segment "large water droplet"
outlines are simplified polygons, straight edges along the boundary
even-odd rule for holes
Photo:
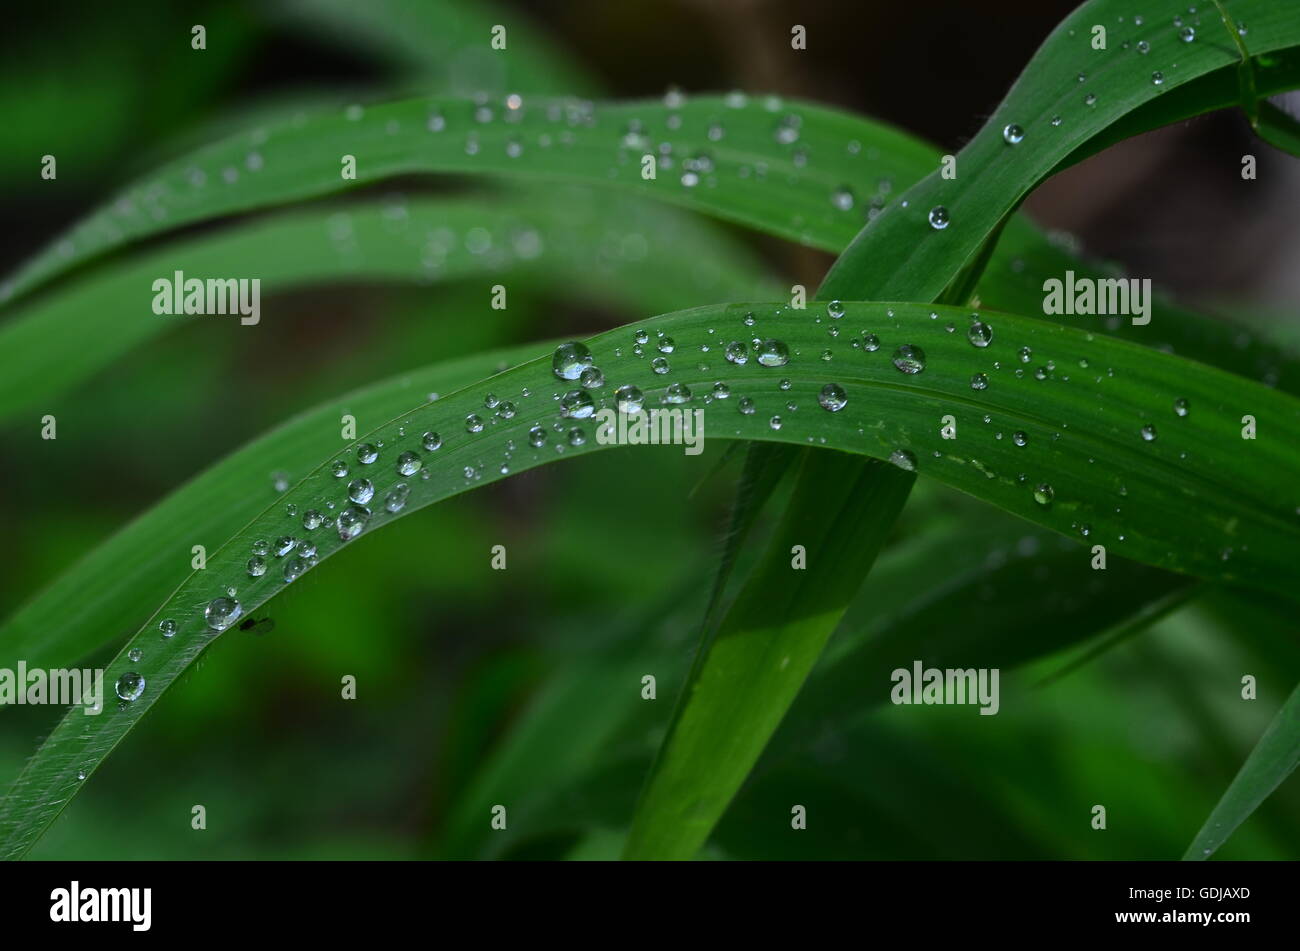
[[[594,411],[594,402],[589,393],[581,390],[573,390],[565,394],[560,403],[560,408],[562,417],[579,419],[590,417]]]
[[[819,404],[825,409],[831,412],[839,412],[847,403],[847,397],[845,391],[835,383],[828,383],[821,389],[818,399]]]
[[[176,633],[177,629],[177,625],[175,621],[170,619],[160,620],[159,627],[162,638],[172,638]]]
[[[1054,488],[1049,484],[1045,483],[1041,483],[1034,488],[1033,495],[1034,500],[1039,504],[1045,506],[1050,505],[1054,498]]]
[[[755,359],[761,365],[767,367],[778,367],[785,366],[789,360],[789,353],[787,345],[782,341],[775,339],[768,339],[760,343],[755,349]]]
[[[396,467],[399,474],[406,476],[414,475],[422,467],[422,462],[418,454],[412,451],[407,451],[400,454],[398,458]]]
[[[642,392],[636,386],[628,384],[620,387],[614,392],[619,412],[626,414],[638,412],[643,406],[644,398]]]
[[[727,361],[737,365],[742,365],[748,361],[748,349],[746,343],[739,341],[731,341],[726,346],[724,350],[724,356]]]
[[[248,561],[246,565],[247,573],[252,577],[259,577],[265,574],[266,568],[266,562],[264,557],[260,556],[252,556]]]
[[[690,390],[684,383],[673,383],[665,390],[664,402],[671,404],[682,404],[690,401],[692,395]]]
[[[827,314],[833,319],[838,319],[842,318],[845,312],[845,306],[840,300],[832,300],[827,305]]]
[[[422,444],[424,449],[431,452],[439,449],[442,444],[441,436],[435,432],[425,432],[422,437]]]
[[[356,454],[359,463],[366,465],[373,464],[378,458],[378,450],[374,445],[368,444],[362,444],[357,447]]]
[[[205,620],[209,628],[215,631],[223,631],[232,625],[242,614],[242,605],[237,600],[227,597],[221,597],[212,600],[207,606],[204,613]]]
[[[901,469],[908,471],[916,471],[916,458],[914,454],[908,450],[904,449],[897,449],[890,453],[889,462]]]
[[[362,506],[352,505],[340,513],[336,519],[336,525],[340,538],[345,541],[355,538],[365,529],[371,514],[369,509]]]
[[[1024,131],[1022,127],[1016,124],[1007,124],[1003,130],[1003,137],[1005,142],[1012,145],[1020,144],[1024,137]]]
[[[925,369],[926,361],[925,353],[920,347],[906,344],[897,348],[893,357],[893,364],[899,371],[909,375],[920,373]]]
[[[351,501],[359,505],[363,505],[369,502],[374,494],[374,485],[369,479],[357,479],[348,484],[348,496]]]
[[[968,338],[971,344],[978,348],[986,348],[990,344],[993,337],[993,330],[989,324],[979,320],[975,320],[971,325],[968,331]]]
[[[115,693],[122,701],[133,702],[141,697],[146,687],[146,679],[137,672],[126,672],[119,677],[115,685]]]
[[[1196,35],[1195,29],[1191,26],[1184,26],[1179,33],[1179,37],[1183,42],[1188,43],[1192,42],[1195,39]]]
[[[593,357],[590,351],[584,344],[577,342],[568,342],[558,346],[554,352],[552,362],[553,373],[557,378],[568,381],[577,380],[581,375],[583,370],[592,365]]]

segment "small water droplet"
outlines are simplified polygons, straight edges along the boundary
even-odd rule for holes
[[[247,574],[252,577],[259,577],[266,573],[266,560],[261,556],[253,556],[248,561],[246,565]]]
[[[765,367],[778,367],[785,366],[789,360],[789,353],[787,345],[782,341],[775,339],[768,339],[761,342],[755,349],[755,356],[756,362]]]
[[[832,300],[827,305],[826,309],[829,316],[833,319],[838,319],[842,318],[845,312],[845,306],[840,300]]]
[[[324,515],[317,510],[311,509],[304,513],[303,520],[303,526],[306,531],[314,531],[321,527],[324,522]]]
[[[346,463],[341,460],[336,460],[331,466],[331,471],[334,477],[339,478],[346,478],[349,474],[349,469]]]
[[[1192,42],[1195,39],[1196,35],[1195,29],[1189,25],[1182,28],[1179,33],[1179,37],[1183,42],[1188,43]]]
[[[162,637],[165,638],[170,638],[174,636],[177,630],[177,625],[175,621],[170,619],[161,620],[158,626]]]
[[[993,335],[993,331],[990,325],[980,320],[975,320],[971,325],[968,331],[968,338],[971,344],[977,348],[987,348],[991,342]]]
[[[1007,124],[1003,130],[1003,137],[1005,142],[1012,145],[1017,145],[1024,139],[1024,131],[1022,127],[1016,124]]]
[[[484,423],[481,417],[476,414],[469,414],[466,418],[466,431],[472,433],[477,433],[482,431],[484,427]]]
[[[1153,85],[1161,85],[1164,81],[1163,73],[1159,71],[1154,71],[1151,76],[1151,81]]]
[[[1152,425],[1149,424],[1142,427],[1140,431],[1141,437],[1145,441],[1152,442],[1156,440],[1157,436],[1156,428]]]
[[[972,375],[970,382],[971,389],[979,391],[986,389],[988,385],[988,376],[981,372]]]
[[[128,657],[130,661],[137,663],[143,658],[143,651],[139,648],[132,648],[128,653]]]
[[[375,489],[373,483],[367,479],[356,479],[349,483],[348,488],[348,497],[354,504],[363,505],[370,501],[374,494]]]
[[[1186,417],[1189,412],[1189,403],[1187,399],[1183,398],[1179,398],[1174,400],[1173,407],[1175,414],[1181,417]]]
[[[340,537],[344,542],[356,537],[363,531],[367,524],[371,514],[369,509],[358,505],[351,505],[336,517],[336,527]]]
[[[1033,491],[1033,499],[1039,504],[1045,506],[1050,505],[1054,498],[1054,489],[1050,484],[1042,483],[1035,487]]]
[[[934,230],[942,230],[949,226],[949,211],[943,206],[936,206],[930,210],[928,217],[929,223]]]
[[[1023,447],[1027,445],[1028,439],[1027,434],[1022,431],[1015,431],[1012,436],[1012,440],[1015,445],[1019,447]]]

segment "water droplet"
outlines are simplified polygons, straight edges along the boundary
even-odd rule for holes
[[[204,613],[205,620],[209,628],[218,632],[223,631],[229,627],[242,615],[242,606],[236,599],[225,597],[213,599],[207,606]]]
[[[638,412],[643,407],[644,398],[641,390],[633,385],[628,384],[619,387],[615,392],[615,397],[619,412],[626,414]]]
[[[897,467],[906,471],[916,471],[916,458],[914,454],[908,450],[904,449],[897,449],[891,452],[891,453],[888,461]]]
[[[671,404],[679,404],[687,402],[691,399],[691,392],[685,384],[679,383],[674,383],[665,390],[664,402]]]
[[[1161,85],[1164,81],[1163,73],[1159,71],[1154,71],[1151,76],[1151,81],[1153,85]]]
[[[431,452],[439,449],[442,444],[442,440],[439,434],[435,432],[425,432],[422,437],[422,444],[424,449]]]
[[[367,524],[371,514],[369,509],[362,506],[352,505],[340,513],[336,519],[336,527],[340,537],[344,542],[356,537],[363,531]]]
[[[331,471],[334,477],[339,478],[346,478],[349,474],[349,469],[346,463],[341,460],[338,460],[331,464]]]
[[[724,356],[727,361],[737,365],[742,365],[748,361],[748,349],[745,343],[738,341],[731,341],[726,346],[724,350]]]
[[[780,119],[774,130],[774,140],[781,144],[792,144],[798,140],[802,119],[798,114],[790,114]]]
[[[560,403],[562,417],[580,419],[590,417],[594,411],[594,402],[590,394],[581,390],[573,390],[565,394]]]
[[[1183,398],[1179,398],[1174,400],[1173,407],[1175,414],[1181,417],[1186,417],[1189,412],[1189,403],[1187,399]]]
[[[852,209],[855,202],[855,198],[851,189],[846,186],[841,186],[832,193],[831,200],[832,205],[838,210],[843,211],[848,211]]]
[[[1140,431],[1141,437],[1144,441],[1152,442],[1156,440],[1157,436],[1156,428],[1152,425],[1149,424],[1142,427]]]
[[[410,494],[410,490],[407,484],[403,483],[399,483],[388,493],[385,499],[385,509],[391,513],[398,513],[406,504]]]
[[[988,379],[987,375],[981,372],[972,375],[970,382],[971,389],[979,391],[987,388],[988,384]]]
[[[1061,125],[1062,119],[1060,115],[1054,115],[1050,120],[1050,124],[1054,127],[1058,127]]]
[[[1027,434],[1022,431],[1015,431],[1012,436],[1012,440],[1015,445],[1019,447],[1023,447],[1027,445],[1028,439]]]
[[[755,349],[755,356],[756,362],[765,367],[778,367],[785,366],[789,360],[789,353],[787,345],[782,341],[775,339],[768,339],[760,343]]]
[[[581,385],[587,389],[593,389],[602,387],[606,381],[603,372],[597,367],[593,366],[584,369],[579,379]]]
[[[302,576],[308,569],[311,566],[308,560],[300,556],[297,556],[287,561],[284,567],[283,576],[285,583],[292,583]]]
[[[133,702],[141,697],[146,687],[146,679],[137,672],[128,672],[121,675],[115,683],[115,693],[122,701]]]
[[[783,423],[781,417],[773,415],[769,421],[769,427],[773,430],[781,430]]]
[[[348,488],[348,496],[351,501],[359,505],[363,505],[370,501],[374,494],[374,485],[369,479],[356,479],[349,483]]]
[[[580,428],[574,427],[568,431],[567,436],[568,444],[573,447],[578,447],[586,443],[586,435]]]
[[[833,319],[838,319],[842,318],[845,312],[845,306],[840,300],[832,300],[827,305],[827,314]]]
[[[132,648],[128,653],[128,657],[130,661],[137,663],[143,658],[143,651],[139,648]]]
[[[246,565],[247,573],[252,577],[260,577],[266,572],[266,560],[261,556],[253,556],[248,561]]]
[[[936,206],[929,211],[928,219],[931,227],[937,230],[943,230],[949,225],[949,214],[947,209],[943,206]]]
[[[80,770],[76,773],[78,781],[84,781],[87,776],[87,772],[84,770]]]
[[[591,352],[584,344],[577,342],[570,342],[559,345],[554,352],[552,360],[552,367],[554,375],[559,379],[570,381],[579,379],[584,369],[592,365],[593,359]]]
[[[924,351],[920,347],[906,344],[897,348],[893,357],[893,364],[899,371],[909,375],[921,373],[926,367]]]
[[[1136,47],[1139,53],[1145,55],[1149,53],[1150,45],[1146,40],[1137,41]]]
[[[869,352],[873,352],[879,349],[880,343],[878,336],[872,333],[864,334],[862,345],[864,350]]]
[[[821,389],[818,399],[819,404],[825,409],[831,412],[839,412],[847,403],[847,397],[844,390],[836,384],[828,383]]]
[[[379,453],[377,448],[373,445],[369,444],[362,444],[357,447],[356,455],[359,463],[366,465],[374,463],[378,457]]]
[[[546,431],[539,425],[534,424],[529,430],[528,436],[530,445],[534,448],[541,448],[545,443],[547,439]]]
[[[1009,124],[1004,127],[1002,134],[1005,142],[1012,145],[1017,145],[1024,139],[1024,131],[1021,126],[1014,124]]]
[[[297,544],[297,540],[291,536],[282,536],[277,538],[273,549],[276,557],[283,557],[293,550]]]
[[[659,375],[663,375],[669,373],[671,368],[668,360],[662,356],[652,359],[651,366],[653,372]]]
[[[730,390],[727,384],[720,381],[715,383],[712,389],[712,395],[717,399],[727,399],[730,395]]]
[[[1095,106],[1098,97],[1094,94],[1089,93],[1084,97],[1083,101],[1085,105],[1091,107]]]
[[[1050,484],[1042,483],[1035,487],[1033,491],[1033,499],[1039,504],[1045,506],[1050,505],[1054,498],[1054,489]]]
[[[324,515],[317,510],[313,509],[304,513],[303,520],[303,526],[306,531],[314,531],[321,527],[324,522]]]
[[[170,619],[161,620],[158,626],[162,637],[165,638],[170,638],[174,636],[177,630],[177,625],[175,621]]]
[[[1195,39],[1196,35],[1195,29],[1191,26],[1184,26],[1179,33],[1179,37],[1183,42],[1188,43],[1192,42]]]
[[[422,467],[422,462],[418,454],[412,451],[407,451],[400,454],[398,458],[396,468],[399,474],[406,476],[414,475]],[[365,502],[365,499],[357,500],[353,501]]]
[[[469,414],[466,418],[466,430],[471,433],[477,433],[482,431],[484,427],[484,423],[481,417],[476,414]]]
[[[971,344],[978,348],[986,348],[991,342],[993,335],[993,331],[990,325],[982,321],[976,320],[971,325],[968,331],[968,338]]]

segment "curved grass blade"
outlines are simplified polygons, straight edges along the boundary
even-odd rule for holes
[[[1300,761],[1300,686],[1298,686],[1283,705],[1247,758],[1241,769],[1188,848],[1183,860],[1204,860],[1209,858],[1232,834],[1295,770]]]
[[[955,327],[969,318],[964,310],[928,305],[845,304],[840,326],[877,332],[886,348],[871,353],[827,335],[809,313],[761,303],[717,306],[665,315],[634,326],[675,339],[674,353],[692,354],[661,375],[632,351],[633,331],[624,327],[588,341],[608,381],[598,397],[607,404],[616,385],[636,385],[656,404],[691,394],[710,421],[712,438],[786,442],[893,459],[1054,530],[1108,545],[1124,555],[1176,570],[1290,593],[1300,538],[1291,491],[1300,445],[1300,401],[1218,371],[1074,329],[1010,315],[985,315],[995,332],[989,347],[974,347]],[[242,612],[251,612],[351,536],[468,489],[555,460],[601,449],[582,390],[556,387],[547,355],[404,413],[369,431],[363,441],[383,448],[374,469],[359,463],[354,447],[323,452],[338,435],[334,425],[298,434],[320,464],[208,555],[207,570],[191,574],[125,647],[145,651],[138,666],[121,654],[106,668],[109,683],[131,670],[150,685],[141,698],[101,718],[72,713],[59,724],[0,806],[0,843],[8,856],[22,854],[78,788],[77,772],[90,772],[211,640],[210,613],[219,621],[226,587],[236,587]],[[1014,378],[1012,355],[1025,345],[1064,368],[1086,358],[1116,373]],[[785,343],[790,359],[779,367],[720,359],[727,341],[756,334]],[[289,552],[252,578],[245,569],[255,542],[290,534],[316,546],[311,556]],[[266,479],[262,469],[230,473],[214,483],[208,503],[218,510]],[[1271,435],[1242,450],[1237,414],[1248,405]],[[901,374],[893,348],[906,344],[926,351],[926,370]],[[816,404],[829,381],[841,387],[848,402],[835,413]],[[339,524],[305,532],[301,520],[309,510],[325,513]],[[420,469],[404,477],[395,468],[400,452],[419,453]],[[958,440],[944,440],[938,431],[944,414],[960,419]],[[1160,439],[1143,441],[1139,427],[1160,410]],[[972,391],[968,382],[975,371],[992,375],[989,387]],[[1035,487],[1050,484],[1055,488],[1047,505],[1035,500]],[[175,620],[176,637],[159,638],[157,623]],[[423,449],[424,433],[441,433],[439,449]],[[1226,560],[1213,551],[1219,539],[1236,547]],[[1190,400],[1187,417],[1172,413],[1178,397]],[[710,391],[717,381],[730,388],[725,400]],[[348,478],[333,476],[335,462],[348,466]],[[709,346],[707,365],[694,355]],[[832,340],[831,361],[820,356]],[[753,413],[736,410],[752,399]]]
[[[944,180],[937,169],[907,192],[907,207],[900,202],[886,209],[862,231],[836,263],[829,281],[842,271],[851,272],[877,298],[937,299],[947,285],[952,262],[973,260],[987,238],[1035,186],[1072,154],[1114,123],[1162,94],[1222,69],[1234,74],[1239,57],[1213,13],[1211,22],[1197,31],[1182,4],[1165,0],[1151,4],[1141,24],[1135,22],[1127,0],[1090,0],[1065,19],[1049,36],[985,126],[957,155],[957,178]],[[1300,7],[1263,0],[1240,0],[1232,5],[1235,17],[1250,24],[1249,47],[1253,56],[1300,46]],[[1108,47],[1104,51],[1091,48],[1092,25],[1109,24]],[[1146,56],[1136,50],[1139,42],[1150,47]],[[913,275],[924,275],[922,285],[915,285]]]
[[[453,97],[429,97],[301,114],[216,142],[174,161],[135,183],[26,264],[0,291],[0,302],[20,295],[59,274],[128,243],[195,222],[332,193],[401,174],[431,172],[610,185],[708,213],[815,246],[838,250],[859,229],[862,197],[845,205],[836,197],[852,183],[914,179],[914,169],[932,162],[933,151],[900,132],[822,107],[769,100],[701,97],[675,102],[594,103],[577,99],[511,98],[483,102]],[[642,157],[651,152],[658,156],[655,180],[642,179]],[[793,128],[799,145],[776,142],[784,123]],[[346,155],[355,158],[355,178],[345,178]],[[710,141],[708,130],[718,125],[726,130],[721,141]],[[822,156],[819,162],[802,164],[800,152]],[[844,145],[857,141],[855,153]]]
[[[877,460],[866,464],[841,453],[806,452],[792,498],[769,550],[712,638],[702,644],[670,728],[637,809],[623,855],[625,859],[688,859],[697,852],[743,782],[803,684],[835,626],[885,542],[911,488],[915,475]],[[793,571],[791,557],[797,545],[807,550],[808,569]]]
[[[40,405],[138,345],[177,326],[212,318],[153,313],[153,281],[182,272],[187,278],[237,275],[260,280],[262,300],[298,287],[348,281],[399,281],[433,285],[483,275],[525,277],[535,285],[616,301],[636,311],[660,313],[695,304],[760,296],[775,291],[752,255],[715,228],[653,204],[576,189],[562,189],[547,195],[515,194],[445,198],[394,198],[255,220],[216,234],[189,239],[90,273],[86,278],[39,298],[0,327],[0,351],[6,354],[8,370],[0,379],[0,420]],[[663,273],[675,274],[674,282],[662,281]]]

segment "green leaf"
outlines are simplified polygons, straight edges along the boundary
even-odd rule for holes
[[[565,188],[547,195],[522,194],[372,201],[255,220],[218,233],[171,243],[161,249],[91,273],[85,278],[34,300],[0,328],[0,349],[11,361],[10,371],[0,378],[0,420],[48,402],[49,398],[77,384],[134,347],[168,330],[214,317],[154,314],[152,281],[182,272],[187,278],[238,275],[261,280],[262,319],[274,319],[273,296],[304,286],[353,281],[402,281],[429,285],[494,274],[492,284],[509,274],[525,277],[536,286],[614,301],[640,312],[664,312],[693,304],[750,297],[773,289],[753,257],[716,228],[645,202]],[[676,275],[674,282],[663,282],[664,272]],[[239,322],[239,316],[214,318]]]
[[[301,113],[216,142],[170,163],[126,189],[25,265],[0,293],[0,300],[21,295],[58,274],[129,243],[194,222],[322,195],[407,173],[433,172],[608,185],[708,213],[815,246],[838,250],[857,230],[865,193],[847,211],[832,203],[837,191],[853,183],[914,179],[914,169],[931,161],[932,150],[897,131],[807,103],[770,109],[766,101],[695,97],[678,107],[646,102],[596,104],[578,99],[494,99],[486,103],[451,97],[423,97],[369,106]],[[780,123],[798,121],[799,146],[778,147],[773,134]],[[656,180],[642,180],[642,155],[652,150],[661,156]],[[342,178],[344,155],[356,157],[356,180]],[[707,130],[720,122],[727,132],[721,142],[710,142]],[[798,149],[823,157],[801,168]],[[844,145],[857,140],[856,153]]]
[[[652,319],[636,326],[673,337],[676,346],[666,378],[633,353],[628,327],[600,335],[588,342],[608,381],[598,395],[607,403],[615,386],[634,383],[656,405],[670,384],[684,384],[699,402],[717,381],[729,385],[730,396],[704,405],[711,438],[762,440],[819,446],[883,458],[906,450],[919,471],[1064,534],[1080,534],[1123,555],[1176,570],[1290,593],[1299,534],[1290,489],[1300,447],[1300,401],[1229,375],[1118,341],[1028,318],[985,314],[994,332],[989,348],[974,348],[966,338],[967,312],[945,307],[848,303],[834,339],[804,311],[760,304],[707,307]],[[211,540],[206,570],[190,575],[126,646],[146,651],[138,670],[152,686],[141,700],[99,718],[74,712],[59,725],[0,810],[0,829],[7,854],[21,854],[75,791],[77,770],[92,769],[210,641],[203,608],[233,585],[247,614],[284,587],[284,561],[272,560],[267,575],[251,580],[244,570],[254,541],[302,531],[300,522],[285,515],[287,505],[335,514],[344,508],[343,483],[330,474],[329,462],[346,459],[353,478],[365,471],[350,450],[336,452],[338,404],[291,428],[292,437],[267,439],[257,455],[205,475],[206,487],[186,494],[184,507],[154,521],[182,526],[168,536],[175,547],[149,553],[156,565],[187,558],[194,538],[205,538],[208,513],[251,503],[263,511],[226,541]],[[577,422],[586,442],[570,446],[552,396],[557,394],[547,355],[397,416],[388,390],[380,408],[349,407],[361,420],[391,418],[362,439],[385,446],[370,525],[393,520],[381,502],[397,482],[393,457],[431,431],[443,434],[443,448],[423,455],[429,479],[407,479],[411,495],[400,515],[511,473],[601,448],[590,423]],[[57,602],[101,634],[122,561],[100,562],[102,587]],[[757,335],[786,342],[792,359],[781,368],[729,363],[720,356],[726,342]],[[6,629],[3,642],[14,657],[38,655],[54,631],[33,625],[30,614],[23,625]],[[1059,368],[1045,380],[1013,376],[1023,345]],[[923,373],[900,374],[891,359],[901,344],[920,346],[928,355]],[[277,467],[300,481],[276,499],[249,493]],[[817,405],[818,393],[831,381],[844,388],[848,405],[833,414]],[[1249,408],[1268,438],[1240,441],[1240,414]],[[324,559],[344,544],[328,527],[311,535]],[[863,329],[879,335],[882,349],[865,353],[850,341]],[[487,392],[516,404],[509,419],[483,407]],[[949,413],[960,421],[957,440],[943,440],[938,428]],[[155,625],[165,617],[178,622],[177,637],[161,640]],[[496,421],[475,435],[465,432],[469,413]],[[405,406],[425,391],[426,380],[412,373]],[[528,429],[540,425],[549,438],[541,449],[530,448]],[[1050,505],[1036,503],[1033,489],[1043,483],[1055,487]],[[124,653],[107,667],[110,683],[128,668]],[[968,383],[975,371],[990,375],[989,387],[975,392]],[[1144,424],[1158,425],[1159,438],[1147,443],[1138,432]],[[1174,415],[1173,399],[1189,399],[1189,415]],[[700,370],[700,345],[710,346],[708,370]],[[752,416],[736,410],[742,398],[755,401]],[[1075,369],[1086,357],[1092,370]],[[1024,447],[1011,437],[1024,431]]]
[[[636,813],[624,853],[626,859],[689,859],[704,843],[791,704],[838,621],[885,542],[915,478],[913,474],[879,461],[866,464],[840,453],[806,453],[792,499],[767,555],[749,579],[713,638],[705,641],[684,687],[676,717]],[[793,570],[790,559],[795,546],[803,546],[809,560],[806,570]]]
[[[1300,686],[1298,686],[1283,705],[1247,758],[1242,767],[1188,848],[1183,860],[1205,860],[1227,840],[1233,833],[1295,770],[1300,761]]]
[[[840,273],[854,275],[850,288],[869,288],[873,298],[937,299],[947,286],[952,262],[972,261],[992,232],[1040,181],[1096,136],[1143,105],[1200,78],[1225,69],[1235,76],[1237,52],[1216,21],[1185,43],[1172,17],[1186,14],[1182,4],[1163,0],[1143,11],[1143,24],[1135,25],[1128,0],[1090,0],[1065,19],[1046,40],[984,127],[956,156],[957,178],[943,179],[937,169],[907,193],[908,206],[892,205],[869,224],[836,262],[827,283],[840,295]],[[1300,6],[1263,0],[1240,0],[1232,5],[1235,17],[1250,24],[1250,50],[1253,56],[1300,46]],[[1103,23],[1109,28],[1106,50],[1091,47],[1092,25]],[[931,226],[930,215],[936,207],[946,209],[948,223],[941,230]],[[1017,145],[1008,143],[1003,130],[1019,125],[1024,137]],[[1135,50],[1139,42],[1150,44],[1147,56]]]

